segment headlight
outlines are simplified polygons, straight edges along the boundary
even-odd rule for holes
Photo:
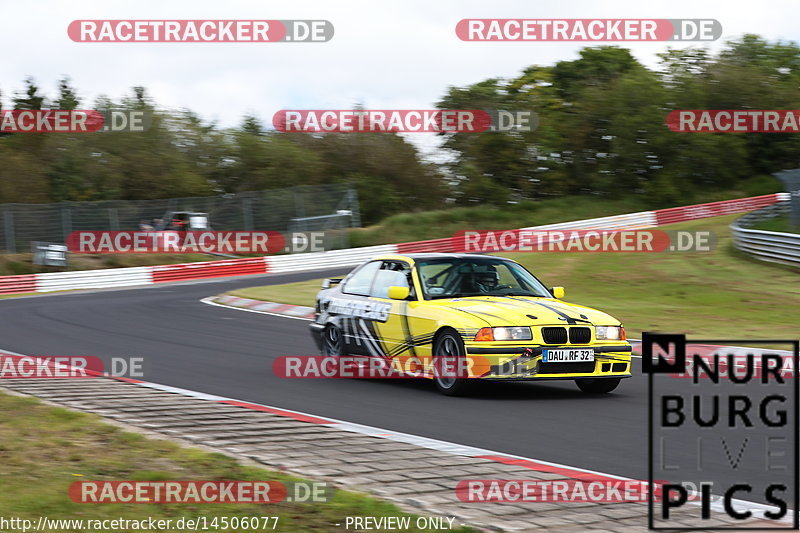
[[[626,338],[624,328],[621,326],[596,326],[596,340],[625,340]]]
[[[480,329],[473,340],[478,341],[497,341],[520,340],[532,340],[532,332],[530,327],[498,327],[488,328],[489,327]]]

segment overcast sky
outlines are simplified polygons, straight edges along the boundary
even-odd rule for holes
[[[24,78],[32,75],[47,95],[55,95],[57,79],[68,74],[87,105],[100,93],[116,99],[130,92],[130,87],[142,84],[161,107],[188,108],[224,126],[236,125],[245,113],[254,113],[269,125],[273,112],[284,108],[350,108],[357,102],[374,109],[431,108],[450,85],[464,85],[490,77],[512,77],[531,64],[547,65],[577,57],[578,50],[589,43],[524,42],[486,43],[460,41],[455,34],[455,25],[461,18],[714,18],[722,23],[724,40],[755,32],[767,38],[800,41],[800,4],[795,0],[763,0],[759,2],[686,0],[562,0],[545,2],[529,0],[223,0],[44,0],[36,1],[0,0],[0,34],[3,46],[0,81],[4,107],[9,105],[12,94],[22,88]],[[335,25],[335,36],[329,43],[74,43],[67,38],[67,26],[74,19],[328,19]],[[655,54],[666,49],[668,43],[623,43],[639,60],[652,67],[656,62]]]

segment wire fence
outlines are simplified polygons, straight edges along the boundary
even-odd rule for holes
[[[66,202],[47,204],[0,204],[0,250],[10,253],[29,251],[32,240],[63,243],[72,231],[134,231],[140,229],[140,223],[167,218],[171,212],[186,211],[207,213],[212,229],[222,231],[325,231],[324,249],[345,248],[349,245],[346,228],[361,226],[357,192],[347,184],[334,185],[306,186],[232,194],[212,197],[196,197],[133,201]]]

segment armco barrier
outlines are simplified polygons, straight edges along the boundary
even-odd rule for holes
[[[375,256],[380,255],[397,253],[398,245],[391,244],[359,248],[279,256],[266,257],[269,272],[274,273],[335,268],[356,265]]]
[[[651,211],[633,213],[590,219],[523,228],[522,229],[552,230],[565,229],[577,230],[588,229],[625,230],[643,229],[657,226],[656,212]]]
[[[768,206],[788,198],[788,193],[777,193],[768,195],[688,206],[672,208],[655,211],[657,226],[711,217],[746,212]]]
[[[535,229],[540,230],[555,230],[562,229],[566,230],[595,229],[602,228],[608,230],[628,230],[649,228],[656,226],[655,212],[640,212],[635,213],[583,220],[566,222],[540,226],[521,228],[525,230]],[[424,241],[397,244],[397,252],[402,254],[422,252],[434,252],[445,253],[457,251],[451,237]]]
[[[152,284],[151,267],[134,267],[126,268],[64,272],[36,274],[37,282],[36,292],[47,292],[64,290],[109,288]]]
[[[454,251],[454,246],[451,238],[443,238],[423,241],[404,243],[400,243],[396,245],[397,249],[397,253],[404,254],[424,252],[429,252],[448,253]]]
[[[323,252],[172,265],[29,275],[0,277],[0,294],[11,294],[75,289],[121,287],[176,281],[259,274],[293,272],[353,266],[381,254],[424,252],[453,252],[454,248],[451,238],[444,238],[417,242],[393,244]],[[641,229],[690,220],[754,210],[788,199],[788,193],[778,193],[768,195],[653,211],[641,212],[539,226],[522,229],[607,229],[612,230]]]
[[[152,271],[152,283],[222,277],[255,274],[263,274],[269,272],[265,256],[256,258],[236,259],[221,261],[190,263],[171,265],[166,265],[150,267]]]
[[[747,227],[760,220],[774,217],[784,213],[788,213],[790,209],[790,201],[784,201],[758,210],[738,219],[730,226],[734,240],[734,246],[738,249],[752,255],[756,258],[765,261],[800,267],[800,234],[768,231],[751,229]]]
[[[18,294],[23,293],[36,292],[36,275],[20,275],[16,276],[12,276],[0,277],[0,294]]]

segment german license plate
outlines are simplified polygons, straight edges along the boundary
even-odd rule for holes
[[[543,351],[543,362],[594,362],[594,353],[593,349],[547,349]]]

